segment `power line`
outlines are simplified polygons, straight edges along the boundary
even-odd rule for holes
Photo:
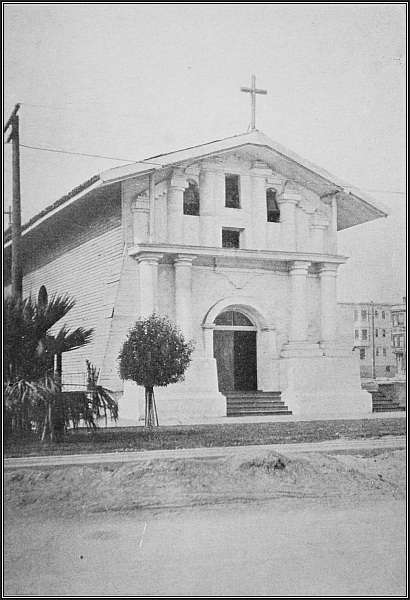
[[[77,156],[106,159],[109,160],[113,160],[122,162],[133,163],[150,164],[158,166],[162,166],[161,163],[153,162],[144,160],[140,161],[133,159],[127,159],[116,157],[77,152],[64,150],[60,149],[40,147],[20,143],[20,146],[25,148],[55,153],[59,153]]]

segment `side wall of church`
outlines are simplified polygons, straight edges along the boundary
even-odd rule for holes
[[[30,295],[37,297],[40,286],[45,285],[50,296],[55,293],[67,294],[75,299],[76,303],[70,312],[55,326],[58,331],[64,322],[69,328],[94,328],[94,334],[91,342],[82,348],[63,354],[63,372],[66,383],[82,383],[85,369],[85,359],[89,360],[100,369],[103,364],[107,338],[110,328],[122,260],[123,248],[120,219],[120,207],[118,203],[118,207],[113,207],[95,216],[81,228],[72,230],[54,242],[36,249],[28,263],[28,272],[24,273],[23,286],[23,297]]]

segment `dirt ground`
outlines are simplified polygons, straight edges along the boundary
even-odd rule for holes
[[[312,596],[316,595],[367,596],[405,596],[405,450],[369,451],[357,453],[310,453],[287,457],[265,452],[248,460],[241,458],[158,460],[141,464],[59,467],[5,471],[5,552],[4,575],[5,595],[138,596],[142,595],[207,596]]]
[[[285,497],[306,498],[382,499],[403,498],[405,491],[405,450],[390,450],[385,452],[368,451],[352,454],[311,453],[303,455],[294,455],[290,458],[266,451],[247,460],[242,456],[234,457],[159,459],[137,464],[109,464],[12,470],[4,473],[5,507],[6,513],[43,514],[73,515],[146,508],[171,507],[243,500],[247,501]]]

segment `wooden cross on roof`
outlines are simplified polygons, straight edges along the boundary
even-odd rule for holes
[[[242,87],[239,89],[243,92],[251,93],[251,130],[256,130],[256,94],[261,94],[266,95],[268,90],[258,89],[256,87],[256,78],[254,74],[252,74],[251,79],[251,87]]]

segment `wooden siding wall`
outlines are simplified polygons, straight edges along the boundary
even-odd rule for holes
[[[81,327],[94,328],[95,332],[91,343],[77,350],[65,353],[63,357],[63,373],[71,379],[73,374],[85,372],[85,359],[91,360],[98,368],[102,367],[110,329],[110,322],[112,318],[116,293],[119,281],[123,250],[120,219],[120,206],[116,214],[96,216],[92,224],[76,232],[74,241],[72,232],[67,237],[67,244],[61,237],[56,248],[43,247],[33,258],[30,264],[30,272],[25,274],[23,284],[23,296],[31,294],[36,297],[41,285],[45,285],[50,295],[56,292],[62,294],[67,293],[76,299],[76,304],[66,317],[58,323],[57,329],[65,322],[69,328]]]

